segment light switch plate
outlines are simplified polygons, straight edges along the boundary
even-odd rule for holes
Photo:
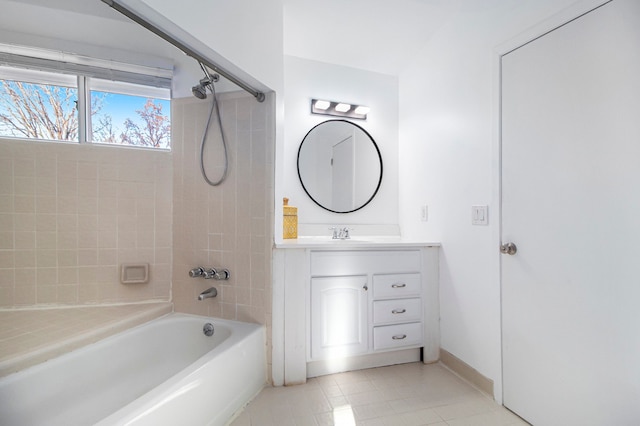
[[[472,206],[472,225],[488,225],[488,206],[484,205],[478,206]]]
[[[421,208],[421,221],[426,222],[428,221],[428,205],[422,205]]]

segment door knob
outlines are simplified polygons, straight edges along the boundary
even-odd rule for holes
[[[500,246],[500,252],[504,254],[513,255],[515,255],[517,251],[517,248],[515,244],[511,242],[507,243]]]

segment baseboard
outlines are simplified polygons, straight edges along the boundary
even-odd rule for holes
[[[355,357],[325,360],[320,360],[307,362],[307,378],[356,370],[380,367],[384,366],[407,363],[416,362],[420,361],[420,348],[369,354]]]
[[[440,350],[440,362],[459,376],[473,385],[482,392],[485,393],[492,398],[494,398],[494,384],[492,380],[484,376],[472,367],[442,348]]]

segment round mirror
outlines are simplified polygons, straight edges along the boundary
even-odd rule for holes
[[[329,120],[315,126],[307,133],[300,146],[298,153],[298,173],[302,186],[311,199],[322,208],[337,213],[349,213],[360,209],[369,203],[376,194],[381,184],[383,168],[380,152],[374,140],[362,127],[345,120]]]

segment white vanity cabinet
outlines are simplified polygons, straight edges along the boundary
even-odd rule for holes
[[[438,260],[438,246],[434,244],[350,245],[338,243],[334,245],[278,248],[274,251],[273,336],[272,368],[274,385],[303,383],[309,377],[350,370],[422,360],[426,362],[437,361],[439,354]]]
[[[309,361],[340,358],[401,348],[423,346],[423,304],[421,251],[408,250],[310,250],[311,289],[309,302],[310,310],[310,327],[309,336],[310,346]]]

